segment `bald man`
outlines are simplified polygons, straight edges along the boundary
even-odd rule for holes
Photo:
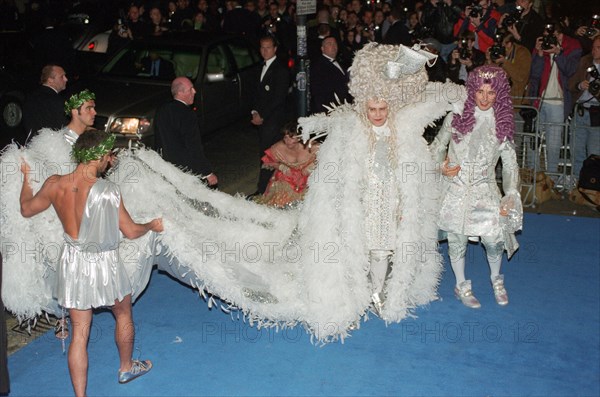
[[[68,123],[64,110],[64,103],[65,99],[60,93],[65,90],[68,79],[67,78],[64,69],[60,66],[52,64],[45,66],[42,70],[40,80],[40,86],[26,97],[23,110],[23,122],[27,133],[36,134],[41,128],[60,129]]]
[[[201,138],[201,134],[196,113],[190,106],[193,104],[196,91],[191,81],[185,77],[178,77],[171,83],[171,92],[173,100],[161,106],[156,113],[155,122],[155,129],[158,148],[162,149],[162,156],[166,160],[197,175],[210,186],[216,186],[218,182],[217,176],[213,173],[212,168],[205,156]]]

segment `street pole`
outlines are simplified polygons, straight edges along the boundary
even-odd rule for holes
[[[297,94],[297,113],[298,117],[305,117],[308,113],[308,96],[309,74],[309,68],[307,56],[307,40],[306,15],[297,15],[297,58],[296,62],[297,68],[296,80]]]
[[[296,10],[297,36],[296,72],[297,112],[298,117],[305,117],[308,113],[308,100],[309,80],[310,68],[307,51],[307,26],[306,28],[307,15],[316,14],[316,0],[297,0]]]

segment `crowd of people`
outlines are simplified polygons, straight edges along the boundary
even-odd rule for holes
[[[586,112],[597,113],[598,99],[580,82],[594,80],[590,73],[577,75],[578,81],[572,81],[583,57],[592,52],[594,40],[600,36],[600,17],[591,10],[578,10],[578,14],[560,7],[561,3],[536,0],[410,0],[362,2],[358,0],[326,0],[317,2],[317,13],[307,20],[307,52],[311,62],[309,113],[325,112],[332,103],[353,101],[347,90],[350,66],[356,51],[369,43],[401,44],[411,46],[418,43],[439,56],[438,60],[428,71],[430,80],[443,82],[447,80],[464,85],[471,70],[485,64],[498,65],[508,73],[514,103],[519,106],[536,105],[540,123],[544,126],[547,151],[545,168],[550,174],[559,172],[560,149],[564,141],[564,126],[576,107],[585,114],[577,119],[571,130],[583,136],[578,143],[574,136],[572,146],[576,148],[573,175],[578,175],[582,161],[590,154],[599,151],[594,140],[587,140],[587,128],[594,127],[585,116]],[[109,52],[114,51],[131,40],[164,35],[170,32],[194,30],[242,34],[261,45],[260,37],[272,36],[279,66],[296,56],[297,36],[295,1],[240,0],[156,1],[111,2],[117,15],[112,19]],[[73,61],[50,28],[58,19],[49,16],[67,14],[68,5],[57,2],[32,2],[22,15],[8,2],[2,2],[6,11],[4,24],[26,24],[33,33],[31,43],[35,48],[36,57],[46,57],[39,65],[55,64],[62,66],[69,76]],[[258,127],[261,132],[261,155],[274,141],[286,119],[271,120],[266,118],[266,125]],[[257,192],[264,192],[268,176],[262,175]],[[533,167],[533,153],[527,153],[527,166]],[[153,69],[149,62],[145,67],[151,74]],[[34,29],[34,23],[47,27]],[[156,73],[168,73],[156,67]],[[524,98],[542,98],[538,102]],[[60,92],[60,85],[54,90]]]

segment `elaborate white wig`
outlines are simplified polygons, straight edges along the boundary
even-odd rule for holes
[[[350,78],[349,89],[355,100],[356,110],[361,114],[366,113],[366,103],[370,100],[386,101],[392,112],[396,111],[407,104],[412,103],[420,99],[420,95],[425,89],[428,82],[428,76],[425,69],[425,63],[435,59],[435,56],[419,49],[413,49],[403,46],[369,43],[356,53],[353,64],[350,69]]]

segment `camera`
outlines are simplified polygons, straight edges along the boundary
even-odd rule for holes
[[[494,36],[494,43],[490,48],[489,53],[490,51],[490,59],[495,60],[506,55],[506,51],[502,43],[503,39],[503,35],[498,33]]]
[[[503,27],[507,28],[514,25],[516,23],[521,19],[522,14],[524,10],[522,6],[516,6],[516,10],[505,18],[503,22]]]
[[[281,19],[280,17],[279,17],[275,18],[270,18],[268,26],[268,29],[272,29],[277,26],[275,25],[282,20]]]
[[[473,18],[477,18],[483,16],[483,8],[481,5],[477,4],[473,4],[471,7],[471,10],[469,14],[469,17]]]
[[[549,50],[553,47],[551,46],[556,46],[558,45],[558,41],[556,37],[554,35],[554,25],[552,24],[547,24],[545,27],[545,33],[543,37],[542,35],[542,39],[541,48],[544,50]]]
[[[599,30],[600,28],[600,14],[596,14],[592,16],[592,20],[590,25],[583,34],[587,37],[590,38],[596,34],[597,30]]]
[[[459,58],[464,60],[469,59],[471,55],[471,51],[468,48],[468,40],[463,38],[460,43],[461,43],[461,47],[459,49]]]
[[[128,29],[127,25],[123,23],[122,19],[119,18],[117,22],[118,26],[118,31],[119,35],[124,35],[126,34]]]
[[[600,92],[600,73],[594,65],[592,65],[586,69],[587,73],[594,79],[589,83],[588,91],[591,95],[597,98]]]

